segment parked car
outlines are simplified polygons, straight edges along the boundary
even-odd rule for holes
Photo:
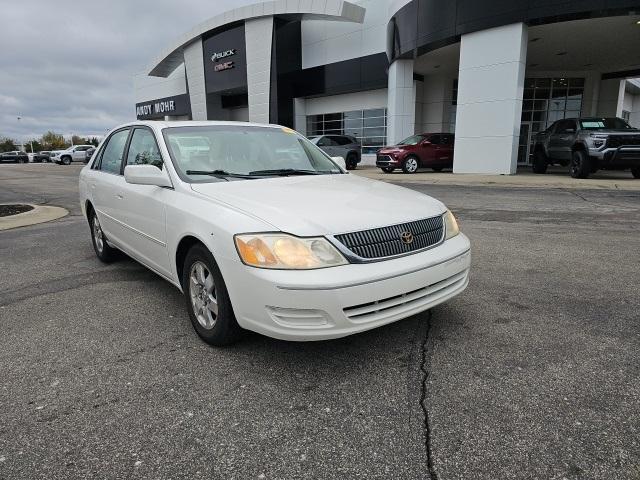
[[[79,186],[81,206],[88,221],[95,254],[104,262],[112,261],[118,248],[182,290],[193,328],[208,344],[225,345],[237,340],[244,328],[280,339],[307,341],[341,337],[384,325],[428,309],[461,293],[469,283],[470,241],[460,232],[453,214],[439,201],[413,190],[348,174],[341,158],[331,158],[297,132],[283,127],[231,122],[133,122],[111,131],[89,164],[80,173]],[[179,146],[195,140],[210,146],[208,151],[184,153]],[[158,328],[152,320],[140,319],[145,329]]]
[[[584,117],[586,118],[569,118],[556,121],[544,131],[535,136],[534,145],[533,172],[541,174],[546,173],[549,164],[570,165],[570,175],[575,178],[586,178],[600,169],[611,170],[621,170],[630,169],[635,178],[640,178],[640,130],[632,128],[625,120],[616,117],[606,118]]]
[[[326,153],[331,156],[339,156],[344,159],[348,170],[353,170],[361,160],[361,145],[355,137],[344,135],[323,135],[321,136],[313,136],[309,137],[310,141],[319,147]]]
[[[65,150],[52,152],[51,161],[55,162],[59,164],[70,165],[74,161],[78,161],[85,162],[86,158],[86,151],[93,147],[93,145],[75,145]]]
[[[5,152],[0,154],[0,163],[28,163],[29,159],[27,153],[20,151],[11,151]]]
[[[454,135],[447,133],[424,133],[409,137],[396,145],[384,147],[377,152],[376,159],[376,165],[386,173],[391,173],[397,168],[401,168],[404,173],[415,173],[419,168],[424,167],[430,168],[437,172],[453,167],[454,141]]]
[[[35,152],[33,159],[34,162],[49,162],[50,160],[51,151],[41,151],[36,153]]]

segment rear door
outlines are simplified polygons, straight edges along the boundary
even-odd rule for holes
[[[125,150],[130,133],[130,128],[124,128],[113,133],[107,140],[94,169],[92,169],[88,182],[94,202],[94,206],[103,230],[108,239],[121,248],[127,251],[125,228],[119,216],[123,194],[124,179],[122,175],[122,166]]]
[[[125,241],[132,254],[140,259],[144,263],[166,276],[171,276],[171,268],[166,243],[166,204],[172,201],[174,194],[173,189],[149,185],[138,185],[130,184],[125,181],[122,187],[122,196],[118,216],[126,227],[124,231]],[[135,127],[131,136],[125,165],[152,165],[161,170],[165,168],[154,133],[149,127]]]

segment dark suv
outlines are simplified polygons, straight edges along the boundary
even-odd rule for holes
[[[544,174],[549,164],[570,165],[570,175],[575,178],[586,178],[600,169],[611,170],[621,170],[630,169],[635,178],[640,178],[640,130],[635,129],[622,119],[613,117],[609,118],[587,117],[583,118],[570,118],[557,121],[544,131],[536,134],[534,145],[533,172]]]
[[[21,163],[27,163],[29,160],[27,153],[20,151],[10,151],[8,152],[0,153],[0,163],[4,162]]]
[[[312,136],[308,139],[324,151],[324,152],[333,157],[341,156],[344,159],[347,169],[352,170],[356,168],[361,159],[361,145],[356,138],[348,135],[322,135],[320,136]]]
[[[377,152],[376,165],[386,173],[390,173],[397,168],[401,168],[404,173],[414,173],[421,167],[428,167],[438,172],[446,168],[452,168],[453,164],[454,142],[454,135],[447,133],[426,133],[412,136],[400,142],[396,145],[384,147]]]

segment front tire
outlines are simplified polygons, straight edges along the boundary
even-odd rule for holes
[[[237,341],[242,336],[242,330],[236,320],[223,277],[211,253],[203,245],[194,245],[186,256],[183,268],[182,283],[187,308],[191,322],[198,335],[208,344],[216,346],[222,346],[229,345]]]
[[[415,172],[418,170],[419,164],[417,157],[413,156],[408,156],[404,161],[402,165],[402,169],[404,173],[409,174],[417,173]]]
[[[639,179],[640,179],[640,166],[636,166],[631,168],[631,172],[634,178]]]
[[[69,165],[71,164],[71,161],[70,157],[66,156],[61,159],[61,160],[63,164],[68,166]]]
[[[577,150],[573,152],[570,167],[570,173],[571,177],[584,179],[588,177],[591,172],[590,160],[588,156],[585,151],[581,150]]]
[[[545,174],[547,170],[548,166],[547,156],[545,154],[542,150],[537,150],[534,154],[533,162],[532,167],[533,172],[537,174]]]
[[[110,263],[114,261],[117,254],[116,250],[108,245],[106,238],[103,232],[95,211],[92,210],[90,218],[90,223],[92,242],[96,255],[101,262],[106,263]]]

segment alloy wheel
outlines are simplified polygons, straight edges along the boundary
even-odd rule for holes
[[[213,276],[207,266],[202,261],[195,261],[191,267],[189,277],[189,294],[194,314],[202,327],[209,330],[215,326],[218,315],[218,304]]]
[[[414,173],[418,168],[418,163],[416,159],[412,157],[408,159],[407,159],[405,164],[407,172],[412,173]]]
[[[102,253],[104,248],[104,238],[102,230],[98,220],[97,215],[94,215],[93,224],[93,232],[95,244],[97,249],[99,253]]]

